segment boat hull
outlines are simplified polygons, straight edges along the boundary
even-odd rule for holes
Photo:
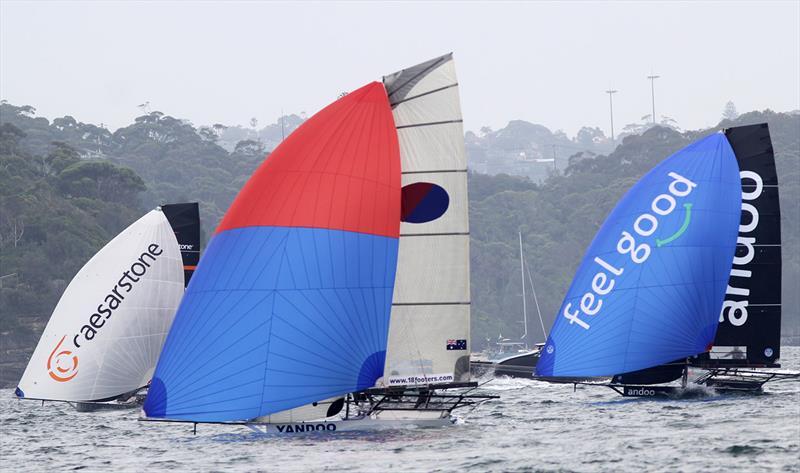
[[[361,419],[339,420],[316,422],[308,422],[277,424],[259,424],[251,423],[245,425],[253,431],[265,434],[288,435],[315,433],[353,432],[362,431],[390,430],[406,428],[433,428],[451,425],[455,422],[454,418],[447,416],[438,418],[400,419],[365,418]]]
[[[511,377],[533,379],[534,373],[541,352],[537,351],[528,352],[514,355],[495,361],[471,361],[470,364],[471,373],[476,376],[482,376],[491,372],[496,376],[507,376]]]
[[[534,372],[540,356],[540,351],[536,351],[512,356],[498,361],[495,366],[495,376],[505,376],[530,379],[534,377]]]
[[[86,412],[113,411],[124,410],[141,409],[143,402],[123,403],[110,402],[106,403],[98,402],[75,402],[74,406],[77,412]]]

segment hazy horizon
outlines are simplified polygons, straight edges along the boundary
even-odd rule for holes
[[[647,75],[656,74],[656,115],[673,117],[683,129],[697,129],[717,124],[726,101],[733,100],[740,112],[767,109],[786,111],[800,109],[800,2],[684,3],[359,3],[135,3],[47,2],[27,3],[4,1],[0,3],[0,99],[36,107],[39,115],[53,118],[68,114],[83,122],[102,123],[112,129],[131,123],[142,111],[136,106],[149,100],[151,109],[200,124],[246,125],[252,116],[262,125],[273,123],[282,112],[312,114],[335,99],[340,92],[354,89],[381,76],[447,52],[455,52],[466,130],[478,131],[483,125],[497,129],[518,118],[574,135],[581,126],[597,126],[610,134],[607,88],[619,90],[614,97],[615,131],[651,112],[651,90]]]

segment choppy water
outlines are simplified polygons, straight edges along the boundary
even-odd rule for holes
[[[403,471],[723,471],[800,471],[800,381],[768,384],[762,396],[724,396],[709,392],[698,398],[678,400],[623,399],[608,389],[560,386],[525,380],[501,379],[486,385],[483,392],[501,394],[502,398],[469,412],[462,412],[456,425],[444,428],[399,430],[368,433],[309,434],[297,437],[261,437],[239,427],[201,426],[195,437],[188,426],[136,422],[137,411],[79,414],[66,405],[16,401],[11,390],[0,390],[0,471],[62,471],[81,468],[90,471],[272,471],[347,471],[352,472]],[[800,348],[792,347],[784,349],[784,368],[800,369]]]

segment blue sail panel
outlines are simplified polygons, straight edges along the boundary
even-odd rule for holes
[[[382,376],[398,247],[398,238],[339,230],[296,227],[245,227],[220,232],[213,238],[190,284],[165,344],[144,408],[148,417],[211,421],[246,420],[370,387]]]
[[[669,157],[644,176],[620,201],[599,230],[582,261],[558,313],[536,369],[536,375],[548,377],[571,376],[608,376],[642,369],[705,352],[713,341],[735,249],[740,214],[741,192],[736,158],[724,134],[714,134],[689,146]]]

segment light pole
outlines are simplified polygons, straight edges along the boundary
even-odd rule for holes
[[[656,122],[655,106],[654,91],[654,80],[661,77],[658,75],[650,75],[646,77],[651,80],[651,88],[652,110],[652,119],[654,125]]]
[[[614,135],[613,108],[613,102],[612,98],[613,94],[617,93],[619,91],[611,89],[606,91],[606,92],[609,96],[610,113],[611,129],[611,134],[612,142],[615,140]]]

